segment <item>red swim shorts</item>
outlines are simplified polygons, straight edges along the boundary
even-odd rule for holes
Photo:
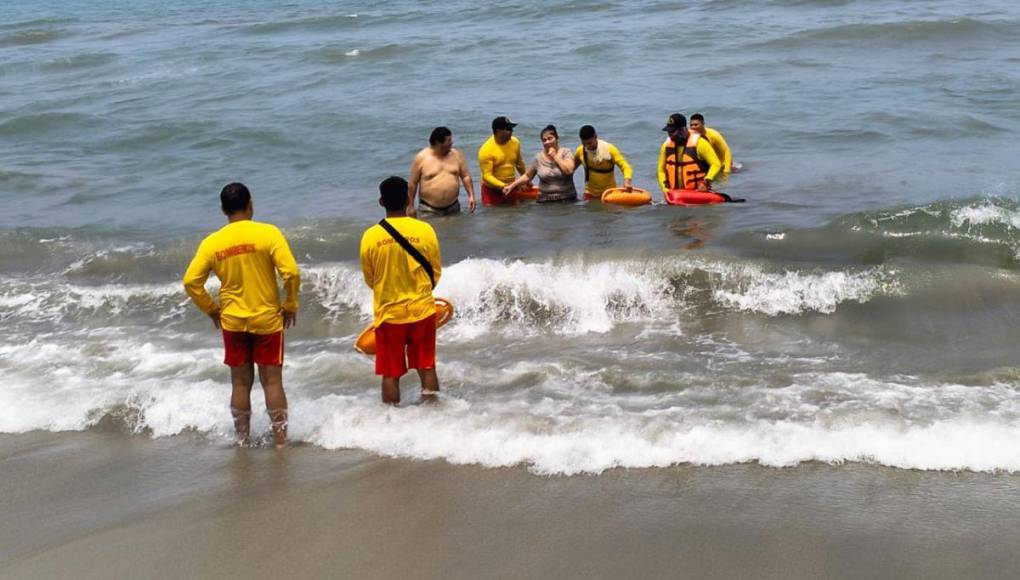
[[[518,201],[517,189],[508,196],[503,196],[502,191],[491,187],[482,182],[480,189],[482,201],[484,206],[506,205],[515,205]]]
[[[225,352],[224,363],[231,367],[243,366],[253,362],[260,366],[279,366],[283,364],[284,340],[282,331],[269,334],[257,334],[246,332],[237,332],[222,330]]]
[[[435,368],[436,315],[434,314],[427,318],[413,323],[400,324],[382,323],[375,329],[376,349],[375,373],[385,377],[401,377],[406,373],[408,368],[425,369]]]

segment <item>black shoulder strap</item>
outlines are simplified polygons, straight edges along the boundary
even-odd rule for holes
[[[583,161],[585,172],[585,185],[590,181],[590,162],[587,150],[582,143],[582,149]]]
[[[390,224],[384,218],[379,224],[411,257],[421,265],[429,277],[432,288],[435,289],[435,282],[434,271],[431,264],[428,261],[416,248]]]
[[[675,161],[674,170],[674,182],[673,182],[678,189],[683,189],[684,185],[681,179],[681,170],[683,163],[683,158],[682,156],[683,148],[679,146],[678,142],[674,140],[673,143],[673,152]]]

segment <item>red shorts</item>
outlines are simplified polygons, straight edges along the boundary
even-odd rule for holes
[[[260,366],[279,366],[283,364],[284,340],[282,331],[269,334],[257,334],[246,332],[237,332],[222,330],[225,352],[224,363],[231,367],[243,366],[253,362]]]
[[[386,377],[401,377],[406,373],[408,368],[425,369],[435,368],[436,314],[414,323],[399,324],[383,323],[375,328],[376,350],[375,373]]]
[[[517,190],[514,190],[509,196],[504,196],[501,190],[493,188],[483,182],[480,187],[482,202],[484,206],[509,205],[515,205],[518,201]]]

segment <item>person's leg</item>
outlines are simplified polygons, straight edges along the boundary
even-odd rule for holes
[[[421,384],[421,400],[425,403],[433,403],[438,401],[439,383],[435,368],[436,364],[435,355],[436,331],[437,315],[434,314],[427,318],[409,325],[407,353],[408,366],[417,369]]]
[[[421,383],[421,398],[423,403],[433,403],[438,402],[439,384],[438,377],[435,368],[429,368],[427,369],[418,369],[418,373]]]
[[[382,401],[386,404],[397,406],[400,402],[400,398],[399,377],[395,377],[383,376],[381,389],[382,393]]]
[[[254,380],[254,370],[253,365],[250,361],[240,366],[230,366],[231,374],[232,392],[230,406],[238,443],[245,446],[250,445],[250,423],[251,411],[250,394]]]
[[[382,377],[381,384],[381,396],[383,403],[396,406],[400,401],[399,379],[407,371],[407,362],[405,356],[405,351],[408,324],[398,324],[382,323],[375,329],[376,345],[376,351],[375,372]]]
[[[264,392],[267,411],[270,417],[275,448],[282,448],[286,446],[288,419],[288,407],[286,395],[283,387],[282,372],[282,365],[259,365],[259,378]]]

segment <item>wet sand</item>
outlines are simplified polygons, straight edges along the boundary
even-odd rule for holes
[[[522,469],[484,469],[445,463],[384,459],[357,452],[330,452],[306,445],[280,453],[265,449],[234,450],[193,435],[161,439],[97,432],[0,436],[0,576],[7,578],[210,578],[783,578],[1013,578],[1020,575],[1020,475],[908,471],[861,465],[805,465],[784,470],[751,465],[610,471],[598,476],[543,477]]]

